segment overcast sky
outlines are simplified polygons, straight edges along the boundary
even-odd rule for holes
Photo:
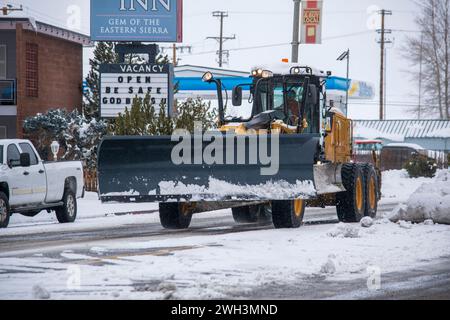
[[[372,82],[378,89],[379,83],[380,50],[377,41],[379,37],[373,28],[379,21],[372,11],[378,7],[393,10],[393,16],[387,17],[386,27],[396,30],[389,38],[394,42],[389,46],[387,65],[387,116],[391,119],[404,119],[410,117],[400,105],[413,105],[417,103],[418,81],[412,81],[406,71],[411,68],[401,55],[401,49],[406,35],[413,35],[417,27],[413,22],[418,9],[412,0],[324,0],[323,45],[302,45],[300,49],[300,61],[323,70],[331,70],[336,75],[345,76],[346,62],[337,62],[336,58],[348,47],[351,51],[351,78]],[[227,68],[246,71],[255,65],[275,63],[284,58],[291,58],[292,22],[293,0],[184,0],[184,45],[191,45],[193,49],[192,54],[183,53],[181,64],[193,64],[213,67],[217,66],[216,55],[210,52],[219,49],[215,40],[205,40],[209,36],[217,36],[219,32],[219,23],[217,18],[212,17],[211,11],[220,10],[229,11],[229,17],[225,21],[225,36],[236,34],[236,40],[227,42],[224,47],[231,50]],[[81,31],[89,35],[89,0],[9,0],[0,2],[14,4],[24,4],[24,15],[33,16],[38,20],[57,25],[67,27],[68,7],[72,5],[79,6],[81,11]],[[356,119],[376,119],[378,115],[378,94],[374,101],[355,104],[351,104],[350,115]],[[85,53],[85,69],[88,70],[88,59],[92,50],[87,49]],[[245,48],[268,45],[278,46],[250,49]]]

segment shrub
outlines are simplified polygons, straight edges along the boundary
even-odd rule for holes
[[[175,129],[185,129],[193,133],[195,122],[201,122],[203,126],[202,130],[206,131],[214,127],[217,116],[215,112],[211,110],[211,106],[200,99],[189,99],[184,102],[178,103],[174,111],[175,115],[171,118],[167,114],[165,106],[160,106],[157,111],[149,96],[143,98],[134,98],[130,109],[126,108],[125,112],[121,114],[109,124],[108,133],[112,135],[134,135],[138,136],[153,135],[171,135]]]
[[[408,173],[411,178],[426,177],[431,178],[435,176],[437,169],[437,164],[435,160],[431,159],[424,155],[419,154],[415,154],[404,166]]]
[[[52,154],[50,148],[51,141],[58,141],[61,147],[60,159],[65,160],[80,160],[85,161],[87,168],[95,170],[96,166],[96,152],[99,143],[106,132],[106,123],[102,121],[98,121],[94,119],[88,120],[77,111],[69,112],[61,109],[49,110],[46,114],[39,114],[33,117],[30,117],[25,120],[23,129],[26,138],[32,141],[36,148],[42,159],[47,160],[52,159]]]

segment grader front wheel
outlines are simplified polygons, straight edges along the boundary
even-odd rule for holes
[[[290,201],[272,201],[272,217],[274,226],[278,229],[287,228],[299,228],[302,224],[305,212],[306,205],[305,201],[301,199]]]
[[[192,218],[192,212],[189,207],[185,204],[179,203],[160,203],[159,206],[160,217],[161,225],[166,229],[171,229],[178,230],[185,229],[189,228]]]

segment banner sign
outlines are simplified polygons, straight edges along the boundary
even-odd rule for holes
[[[120,113],[124,113],[126,108],[131,109],[132,102],[135,97],[145,98],[148,93],[157,113],[162,102],[166,107],[172,106],[173,98],[173,77],[174,73],[172,64],[161,65],[153,64],[136,65],[130,64],[105,64],[100,66],[100,99],[101,103],[100,112],[102,118],[116,118]],[[172,108],[168,108],[168,113],[171,113]]]
[[[183,4],[182,0],[91,0],[91,40],[96,41],[163,42],[182,42],[182,30]]]
[[[348,89],[349,97],[351,99],[374,99],[375,95],[375,87],[373,84],[363,81],[354,80],[350,80],[349,86],[346,78],[336,77],[329,77],[326,83],[327,91],[331,92],[335,91],[341,95],[345,95],[346,90]]]
[[[322,44],[322,28],[323,6],[323,1],[319,0],[317,1],[308,0],[302,1],[301,24],[301,44]]]

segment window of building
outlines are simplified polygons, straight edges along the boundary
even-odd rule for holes
[[[0,79],[6,79],[6,68],[7,64],[6,57],[6,45],[0,45]]]
[[[7,127],[5,126],[0,126],[0,139],[7,139]]]
[[[38,97],[38,84],[39,86],[38,79],[38,44],[28,43],[26,45],[26,95],[29,97]]]
[[[38,159],[33,149],[30,145],[29,143],[19,143],[20,147],[24,153],[26,153],[30,154],[30,164],[33,166],[38,164]]]

